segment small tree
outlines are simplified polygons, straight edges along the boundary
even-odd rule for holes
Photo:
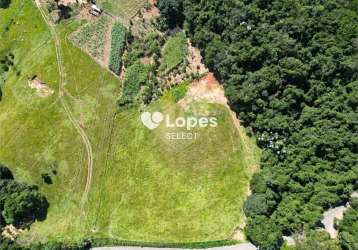
[[[163,30],[175,28],[177,26],[182,26],[184,20],[183,11],[183,1],[181,0],[159,0],[158,3],[158,7],[161,13],[160,25]]]

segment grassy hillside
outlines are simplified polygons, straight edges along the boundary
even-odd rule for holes
[[[253,142],[247,138],[240,137],[231,120],[229,113],[221,106],[196,103],[186,113],[175,103],[173,94],[169,93],[147,109],[158,111],[174,116],[212,113],[219,117],[219,127],[201,130],[198,140],[183,140],[173,141],[166,139],[166,132],[176,132],[162,126],[153,131],[146,129],[140,121],[138,112],[134,110],[119,113],[116,106],[118,79],[95,63],[91,58],[73,45],[65,37],[78,27],[77,21],[69,21],[58,26],[57,30],[61,37],[66,81],[66,101],[89,138],[93,148],[94,168],[92,184],[87,202],[80,204],[87,177],[87,155],[81,139],[67,117],[58,99],[58,77],[54,43],[40,15],[32,1],[13,0],[10,9],[0,10],[0,51],[11,51],[15,56],[15,65],[20,72],[10,71],[3,88],[3,98],[0,104],[0,161],[13,167],[12,171],[19,180],[39,185],[41,192],[47,196],[50,206],[47,220],[33,224],[31,230],[23,234],[21,238],[43,241],[51,239],[70,241],[77,240],[87,236],[108,237],[130,240],[183,242],[222,239],[228,237],[243,218],[242,204],[247,192],[248,181],[253,167],[258,164],[259,153]],[[26,80],[34,74],[56,91],[51,97],[41,98],[28,85]],[[40,175],[54,168],[58,171],[51,185],[45,184]],[[4,28],[12,17],[16,20],[6,32]]]

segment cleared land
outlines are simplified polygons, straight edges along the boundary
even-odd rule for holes
[[[250,167],[258,163],[259,153],[253,141],[241,138],[226,108],[219,105],[196,102],[185,112],[175,103],[173,94],[169,93],[148,108],[152,111],[161,111],[174,117],[184,115],[215,114],[219,119],[219,127],[201,130],[198,140],[169,140],[164,136],[169,132],[182,132],[162,126],[151,132],[140,123],[138,111],[119,112],[116,106],[118,79],[95,63],[90,57],[65,38],[80,26],[79,21],[70,21],[56,27],[61,40],[64,77],[65,100],[76,119],[87,135],[93,147],[93,177],[87,203],[81,208],[81,197],[85,189],[87,177],[87,154],[81,138],[69,120],[58,98],[60,80],[57,69],[55,44],[33,1],[12,0],[11,8],[0,11],[0,30],[1,38],[0,51],[8,50],[14,53],[16,67],[22,72],[18,75],[11,71],[3,88],[3,97],[0,103],[0,160],[13,168],[16,177],[29,183],[37,184],[50,202],[48,217],[44,222],[34,224],[21,238],[43,241],[50,239],[73,241],[89,236],[144,241],[158,241],[181,242],[223,239],[228,237],[243,219],[242,204],[247,192],[248,180],[252,172]],[[53,95],[41,99],[27,84],[28,76],[36,75],[57,92]],[[57,175],[53,177],[53,185],[46,185],[40,175],[56,167]],[[5,26],[12,17],[17,21],[5,32]],[[251,148],[250,158],[245,147]]]
[[[132,1],[126,0],[97,0],[97,4],[106,10],[113,14],[126,19],[129,19],[136,15],[138,11],[142,8],[143,8],[147,1],[145,0],[130,0]]]

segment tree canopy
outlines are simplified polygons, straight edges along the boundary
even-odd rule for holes
[[[343,220],[339,222],[338,228],[339,232],[339,236],[342,248],[342,249],[347,250],[354,250],[358,249],[358,198],[352,199],[352,200],[350,204],[351,206],[344,214]]]
[[[324,210],[337,205],[347,202],[352,192],[358,189],[358,142],[357,138],[358,124],[358,27],[357,0],[345,1],[275,0],[271,1],[251,0],[183,0],[184,27],[195,45],[199,47],[204,57],[205,62],[223,84],[231,105],[249,131],[253,131],[258,143],[263,149],[261,171],[255,175],[251,183],[252,195],[246,202],[245,211],[248,217],[246,232],[248,238],[262,249],[277,249],[282,242],[281,236],[310,230],[318,226]],[[164,12],[164,21],[172,16]]]
[[[11,2],[11,0],[0,0],[0,8],[8,8]]]
[[[6,166],[0,164],[0,227],[11,224],[18,228],[22,228],[28,226],[36,220],[45,220],[49,205],[45,197],[39,192],[37,187],[15,181],[11,172]]]

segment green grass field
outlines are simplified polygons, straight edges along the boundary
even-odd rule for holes
[[[187,40],[185,34],[182,32],[175,34],[174,36],[169,38],[167,42],[165,44],[162,51],[162,59],[161,61],[160,70],[165,72],[169,72],[177,67],[182,63],[183,63],[187,54]]]
[[[97,3],[101,7],[115,15],[119,16],[123,18],[129,19],[135,16],[140,9],[144,7],[147,1],[145,0],[98,0]]]
[[[67,21],[56,27],[62,39],[63,59],[65,67],[67,101],[92,143],[94,163],[93,179],[88,200],[81,209],[81,198],[84,191],[87,176],[86,151],[79,136],[67,118],[58,99],[58,76],[54,43],[46,26],[32,1],[13,0],[10,9],[0,10],[0,51],[13,51],[16,67],[21,71],[20,75],[10,72],[3,88],[3,98],[0,104],[0,161],[10,166],[16,177],[20,180],[37,185],[49,200],[50,206],[46,220],[32,225],[30,230],[25,232],[20,238],[38,241],[54,240],[65,241],[75,241],[89,236],[141,241],[182,242],[226,239],[243,219],[242,205],[246,196],[249,179],[259,160],[259,151],[251,139],[240,137],[227,111],[221,106],[196,103],[186,113],[174,103],[174,95],[170,93],[151,105],[147,110],[158,111],[175,116],[185,115],[215,114],[219,119],[219,127],[200,130],[200,137],[196,140],[168,140],[165,134],[169,132],[181,132],[161,126],[152,132],[143,126],[136,110],[118,112],[116,105],[119,84],[118,79],[95,63],[90,57],[72,44],[66,37],[80,26],[79,21]],[[27,84],[27,79],[35,74],[55,90],[55,94],[46,98],[39,98]],[[44,184],[40,174],[47,171],[56,166],[58,174],[54,177],[52,185]],[[16,20],[6,32],[5,27],[11,18]]]

